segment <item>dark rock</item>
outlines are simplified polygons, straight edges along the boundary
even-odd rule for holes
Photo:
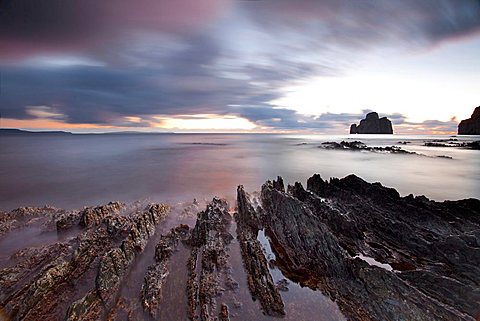
[[[265,212],[260,218],[276,255],[276,264],[290,279],[320,290],[338,302],[340,308],[350,320],[473,320],[479,312],[480,289],[479,270],[480,248],[476,246],[480,220],[480,200],[474,200],[438,203],[423,197],[400,197],[397,191],[378,184],[370,184],[353,175],[340,180],[323,181],[319,175],[315,175],[308,180],[309,192],[304,190],[299,183],[287,188],[288,193],[279,192],[270,181],[262,187],[262,202]],[[405,272],[387,270],[371,265],[356,257],[358,252]]]
[[[62,215],[66,215],[65,211],[54,207],[48,206],[42,207],[22,207],[14,210],[10,212],[0,212],[0,236],[1,236],[16,229],[22,228],[31,225],[37,224],[39,220],[43,220],[43,224],[47,227],[51,222],[54,223],[55,219]]]
[[[350,128],[350,134],[393,134],[393,129],[391,121],[385,117],[380,118],[376,112],[371,112],[366,115],[366,118],[361,120],[359,125],[352,124]]]
[[[467,149],[480,150],[480,141],[463,142],[459,142],[456,140],[432,140],[434,141],[429,141],[424,143],[424,146],[431,147],[448,147],[463,148]]]
[[[419,153],[413,152],[408,151],[397,146],[390,146],[380,147],[376,146],[372,147],[368,146],[360,141],[343,141],[339,143],[335,142],[325,142],[320,145],[319,148],[328,149],[340,150],[357,151],[365,151],[378,153],[399,154],[414,155],[427,156]]]
[[[235,217],[237,224],[237,238],[239,242],[243,260],[247,275],[248,286],[253,298],[258,299],[264,311],[268,315],[284,315],[285,313],[283,301],[270,273],[267,262],[261,244],[257,239],[260,223],[258,220],[259,215],[253,207],[248,196],[244,191],[243,186],[239,186],[237,190],[237,205],[238,211]],[[280,177],[276,182],[272,183],[272,188],[280,192],[284,192],[283,180]],[[251,224],[257,222],[257,226]]]
[[[155,233],[155,226],[161,222],[166,216],[169,210],[168,206],[161,204],[154,204],[148,206],[143,213],[136,214],[131,220],[130,231],[119,247],[112,248],[101,258],[94,288],[89,291],[84,297],[76,301],[72,304],[67,312],[67,320],[76,320],[97,319],[112,307],[117,294],[120,288],[121,283],[137,255],[143,251],[149,238]]]
[[[219,321],[230,321],[229,314],[229,310],[227,305],[222,303],[221,305],[219,317]]]
[[[286,279],[284,278],[280,280],[276,283],[276,286],[279,291],[287,292],[289,289],[288,290],[289,281]]]
[[[97,225],[108,215],[112,215],[116,214],[126,206],[119,202],[111,202],[106,205],[99,206],[94,208],[92,207],[85,208],[80,214],[80,224],[84,227],[89,227]]]
[[[192,247],[191,254],[187,264],[188,270],[187,290],[188,302],[188,312],[190,320],[195,320],[208,321],[213,320],[218,316],[225,316],[226,311],[228,319],[228,310],[224,311],[222,304],[220,310],[217,301],[222,301],[222,294],[225,290],[222,286],[222,280],[226,281],[224,286],[228,288],[228,284],[235,282],[231,273],[231,268],[228,258],[228,246],[232,239],[228,231],[231,223],[231,217],[228,211],[228,204],[223,200],[215,198],[207,206],[206,210],[198,213],[197,221],[190,238],[186,243]]]
[[[348,320],[475,320],[480,310],[480,199],[436,202],[422,196],[402,196],[394,189],[366,182],[354,175],[326,181],[317,174],[308,179],[306,190],[299,182],[286,186],[281,178],[263,185],[259,201],[254,193],[251,198],[240,185],[237,191],[236,237],[226,201],[216,198],[198,215],[194,229],[182,224],[162,235],[155,234],[173,224],[165,218],[170,207],[160,204],[149,205],[142,210],[129,211],[120,202],[76,212],[68,212],[53,208],[23,208],[7,213],[0,213],[0,223],[5,232],[0,241],[8,240],[10,233],[21,233],[23,227],[58,237],[55,228],[62,232],[57,239],[43,243],[40,238],[0,257],[0,316],[10,320],[107,320],[168,319],[177,312],[197,321],[225,320],[254,314],[255,303],[244,301],[242,286],[233,277],[242,265],[232,266],[230,255],[240,250],[248,288],[265,315],[281,316],[290,311],[293,303],[300,312],[303,307],[302,302],[292,301],[292,295],[285,295],[285,306],[280,291],[288,291],[290,281],[320,291],[336,303]],[[362,150],[369,147],[355,141],[338,143],[343,149]],[[272,251],[267,257],[258,237],[263,230]],[[275,282],[270,272],[278,268],[285,278]]]
[[[77,225],[80,223],[81,216],[82,212],[70,212],[60,216],[56,221],[56,228],[58,232],[64,232]]]
[[[168,267],[171,257],[175,251],[181,239],[185,239],[189,233],[189,226],[182,225],[172,230],[167,234],[162,236],[155,249],[155,263],[148,267],[142,288],[142,302],[143,308],[156,320],[158,311],[163,295],[162,290],[169,273]]]
[[[458,126],[458,134],[461,135],[480,135],[480,106],[476,107],[473,113],[469,119],[462,120]]]

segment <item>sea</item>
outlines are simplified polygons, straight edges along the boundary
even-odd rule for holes
[[[214,134],[19,134],[0,136],[0,210],[6,211],[25,206],[42,206],[47,205],[68,209],[73,209],[102,204],[112,201],[132,202],[136,201],[173,202],[210,199],[215,196],[226,198],[234,205],[237,185],[243,185],[248,192],[259,191],[266,180],[282,176],[285,182],[291,184],[298,181],[305,185],[307,178],[316,173],[326,179],[354,174],[369,182],[380,182],[386,186],[395,188],[404,196],[409,194],[422,195],[438,201],[480,197],[480,151],[451,147],[426,147],[425,142],[456,139],[460,142],[476,140],[474,136],[351,135]],[[322,142],[361,141],[368,146],[397,146],[418,154],[392,154],[384,152],[333,150],[322,148]]]

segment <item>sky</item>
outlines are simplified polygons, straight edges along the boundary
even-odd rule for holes
[[[467,118],[480,103],[480,0],[159,0],[123,0],[109,1],[87,0],[2,0],[0,6],[0,127],[42,130],[67,130],[77,132],[140,131],[199,132],[272,132],[336,134],[347,134],[350,124],[359,122],[368,111],[375,111],[392,119],[396,133],[455,133],[459,120]]]

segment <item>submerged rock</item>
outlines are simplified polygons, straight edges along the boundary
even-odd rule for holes
[[[462,120],[458,126],[458,134],[461,135],[480,135],[480,106],[476,107],[473,113],[469,119]]]
[[[393,134],[393,129],[391,121],[386,117],[379,118],[379,114],[375,112],[371,112],[366,115],[366,118],[361,120],[359,125],[352,124],[350,128],[350,134]]]
[[[411,152],[397,146],[387,146],[383,147],[375,146],[371,147],[360,141],[341,141],[340,143],[336,142],[324,142],[318,147],[324,149],[338,150],[359,151],[363,151],[379,153],[397,154],[414,155],[426,156],[426,155],[415,153],[417,152]]]
[[[469,149],[476,150],[480,150],[480,141],[458,142],[458,140],[454,140],[448,139],[450,140],[438,140],[428,141],[424,143],[424,146],[431,147],[451,147]]]

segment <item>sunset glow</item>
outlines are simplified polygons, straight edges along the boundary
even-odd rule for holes
[[[251,130],[258,127],[247,119],[233,116],[205,115],[180,115],[176,118],[156,116],[154,118],[159,121],[153,126],[165,129],[184,130],[220,130],[218,131],[227,130]]]

